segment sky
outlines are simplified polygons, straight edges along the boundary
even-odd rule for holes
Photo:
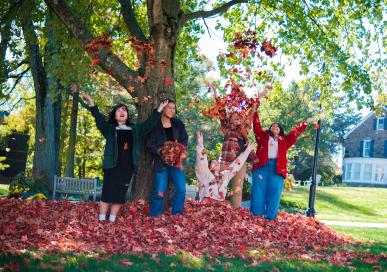
[[[212,18],[206,19],[206,23],[208,27],[208,31],[207,28],[202,21],[201,24],[206,31],[199,41],[200,52],[204,55],[216,65],[216,57],[222,52],[226,52],[227,46],[223,40],[222,31],[215,29],[216,23],[221,17],[216,17]],[[285,87],[289,85],[293,79],[294,80],[297,81],[302,79],[299,73],[299,67],[297,61],[293,61],[292,65],[286,67],[285,72],[286,76],[284,77],[282,82]],[[219,71],[210,72],[209,77],[220,77]]]

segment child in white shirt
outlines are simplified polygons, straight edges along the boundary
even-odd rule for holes
[[[197,135],[196,162],[195,170],[199,185],[199,202],[206,198],[210,198],[219,201],[224,201],[227,193],[227,188],[228,184],[232,178],[236,175],[243,166],[247,158],[253,149],[257,147],[257,143],[251,143],[247,146],[246,150],[239,155],[224,171],[220,171],[220,165],[218,161],[214,160],[208,161],[203,144],[203,137],[202,133],[198,130]]]

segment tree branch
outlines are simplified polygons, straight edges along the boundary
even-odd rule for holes
[[[10,74],[9,73],[8,78],[15,78],[20,80],[24,75],[28,70],[29,72],[30,67],[27,67],[25,70],[17,74]]]
[[[10,97],[10,95],[14,90],[18,84],[21,80],[25,73],[29,71],[30,69],[30,67],[27,68],[27,69],[16,75],[11,75],[7,78],[16,78],[16,79],[12,87],[8,93],[4,95],[0,93],[0,95],[6,97],[6,98]]]
[[[231,1],[226,3],[212,10],[208,11],[199,11],[186,14],[183,14],[180,23],[182,25],[191,20],[194,20],[200,18],[206,18],[214,16],[228,11],[228,9],[237,4],[242,3],[247,3],[250,1],[246,0],[233,0]]]
[[[137,19],[136,19],[134,11],[130,0],[119,0],[121,7],[121,12],[125,23],[130,33],[140,40],[144,41],[147,39],[146,38],[138,23]]]
[[[24,98],[23,97],[18,100],[11,108],[8,112],[11,113],[17,104],[21,102],[23,100],[27,101],[28,100],[35,99],[36,97],[37,96],[32,96],[34,97]]]
[[[207,29],[208,34],[210,38],[212,38],[210,32],[209,28],[204,18],[203,17],[203,21]]]
[[[99,66],[113,77],[122,86],[128,91],[130,87],[134,87],[136,90],[142,87],[140,83],[134,80],[130,80],[129,78],[137,79],[139,73],[131,69],[122,62],[120,58],[113,53],[109,48],[102,48],[98,50]],[[74,36],[80,45],[84,48],[88,44],[94,40],[93,36],[84,25],[80,19],[75,15],[71,8],[67,6],[63,0],[44,0],[50,9],[51,9]],[[134,97],[138,96],[136,91],[133,91],[129,93]]]
[[[23,4],[24,0],[19,0],[17,1],[13,1],[10,7],[9,8],[0,19],[0,23],[3,24],[12,19],[21,6]]]
[[[35,92],[38,99],[46,96],[47,88],[47,76],[40,51],[38,40],[32,20],[28,17],[24,17],[22,20],[22,26],[24,38],[26,46],[26,50],[28,53],[31,71],[31,74],[33,78]],[[14,87],[15,87],[18,80],[16,80]]]
[[[8,48],[8,44],[12,34],[11,27],[12,29],[12,23],[15,16],[19,11],[22,4],[24,0],[21,0],[17,1],[13,1],[11,5],[1,18],[0,21],[1,36],[0,49],[0,83],[6,82],[9,71],[6,69],[8,68],[6,64],[6,53]]]

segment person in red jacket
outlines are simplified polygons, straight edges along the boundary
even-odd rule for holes
[[[269,220],[273,220],[277,217],[281,194],[287,173],[287,159],[286,154],[288,149],[295,144],[298,137],[304,131],[308,124],[314,122],[314,118],[308,118],[307,121],[295,126],[289,134],[285,135],[284,130],[279,123],[273,123],[267,131],[263,131],[256,108],[253,119],[253,130],[258,146],[256,153],[260,162],[253,165],[253,172],[252,177],[253,181],[251,189],[251,199],[250,210],[252,214],[262,216]]]

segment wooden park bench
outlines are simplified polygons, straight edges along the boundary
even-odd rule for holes
[[[197,186],[195,185],[186,185],[186,199],[190,199],[188,198],[195,200],[197,192]]]
[[[98,177],[92,179],[88,178],[80,178],[82,179],[67,177],[61,177],[54,175],[54,182],[52,198],[54,201],[57,193],[64,194],[89,195],[87,196],[93,195],[93,201],[96,201]]]

